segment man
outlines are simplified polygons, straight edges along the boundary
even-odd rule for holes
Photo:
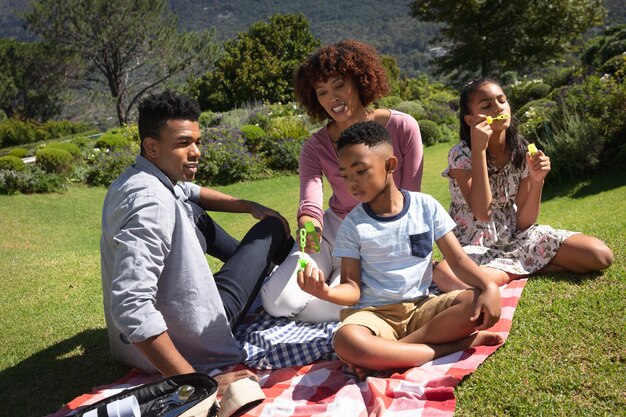
[[[200,372],[241,362],[244,353],[234,339],[232,332],[253,301],[272,263],[281,263],[293,244],[287,221],[277,212],[254,202],[240,199],[190,183],[198,169],[201,134],[198,122],[200,112],[197,103],[187,96],[167,91],[147,98],[139,105],[139,132],[141,140],[141,155],[109,188],[103,206],[101,248],[101,260],[104,307],[112,355],[119,361],[147,372],[159,371],[165,376],[196,371]],[[230,236],[209,217],[205,210],[248,213],[260,221],[252,227],[240,243]],[[222,260],[225,265],[214,276],[205,258],[205,252]],[[245,371],[216,377],[221,386],[252,373]]]

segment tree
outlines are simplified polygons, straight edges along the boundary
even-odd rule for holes
[[[601,23],[606,13],[601,0],[464,0],[451,2],[446,0],[416,0],[411,3],[411,16],[427,21],[437,22],[445,24],[437,38],[447,51],[446,55],[435,59],[438,74],[449,74],[455,78],[479,74],[484,76],[511,70],[528,70],[560,57],[585,30]]]
[[[251,25],[247,32],[238,33],[237,38],[227,41],[224,46],[225,53],[216,63],[215,70],[206,74],[201,78],[191,81],[189,89],[198,99],[202,108],[217,111],[224,111],[246,103],[255,101],[280,102],[291,101],[293,97],[293,73],[298,64],[319,45],[319,41],[314,38],[310,31],[307,19],[301,14],[279,15],[269,17],[269,22],[260,21]]]
[[[72,70],[74,62],[69,55],[40,42],[25,43],[7,39],[0,39],[0,107],[8,117],[44,121],[58,115],[62,108],[62,96],[68,85],[68,75]]]
[[[169,10],[165,0],[38,0],[33,5],[33,10],[25,15],[28,28],[41,36],[49,43],[65,47],[81,56],[90,75],[86,80],[106,86],[116,103],[116,110],[120,125],[128,123],[131,110],[140,97],[156,86],[164,83],[177,75],[183,75],[194,70],[205,70],[217,56],[218,49],[213,40],[213,32],[177,32],[177,16]]]

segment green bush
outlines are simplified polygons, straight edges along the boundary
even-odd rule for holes
[[[218,126],[220,124],[222,116],[221,115],[209,110],[208,110],[201,113],[199,117],[198,122],[201,128],[206,128]]]
[[[525,137],[530,141],[537,140],[541,143],[545,142],[549,122],[553,119],[558,111],[558,105],[555,101],[545,98],[537,100],[531,101],[527,103],[518,110],[515,115],[519,123],[518,129],[521,135]]]
[[[379,99],[375,104],[377,108],[396,109],[398,105],[404,101],[401,97],[391,95],[393,96],[387,96]]]
[[[36,164],[47,173],[55,173],[61,175],[68,175],[73,171],[74,163],[72,155],[68,152],[62,149],[54,148],[42,148],[36,152]]]
[[[271,143],[267,143],[264,154],[268,162],[269,167],[275,170],[294,172],[298,172],[299,163],[299,159],[303,144],[303,139],[287,138],[282,139],[277,139]]]
[[[29,152],[27,149],[23,148],[15,148],[10,151],[9,152],[8,154],[19,158],[23,158],[27,156]]]
[[[583,178],[595,171],[598,167],[605,141],[598,137],[592,125],[586,121],[585,115],[563,108],[559,118],[553,121],[550,125],[551,135],[541,144],[545,153],[550,156],[551,166],[550,176],[558,182],[575,178]]]
[[[0,157],[0,170],[22,171],[26,169],[26,166],[22,159],[16,156],[10,155]]]
[[[128,148],[120,148],[120,149],[107,152],[99,151],[95,151],[94,154],[89,156],[89,167],[85,177],[85,181],[88,185],[95,186],[103,186],[107,187],[118,177],[124,172],[127,167],[134,163],[137,153]]]
[[[50,120],[44,123],[38,128],[44,132],[47,138],[55,139],[91,130],[93,130],[93,126],[89,124],[81,122],[73,122],[65,120],[56,121]]]
[[[30,143],[37,141],[37,133],[35,128],[31,124],[15,119],[9,119],[0,123],[0,147],[6,147],[20,145]]]
[[[430,146],[436,143],[441,141],[443,137],[438,125],[434,121],[424,119],[418,121],[422,139],[422,143],[426,146]]]
[[[452,130],[459,130],[457,111],[458,107],[458,97],[447,91],[442,91],[428,97],[422,101],[424,112],[422,116],[415,119],[425,119],[433,121],[439,126],[445,126]]]
[[[519,108],[531,101],[547,97],[552,89],[552,87],[541,80],[526,80],[506,87],[504,90],[508,100],[513,108]]]
[[[395,105],[394,109],[396,110],[410,115],[417,119],[423,118],[425,111],[423,105],[415,101],[404,101]]]
[[[84,136],[80,136],[71,140],[70,143],[71,143],[75,145],[82,151],[87,149],[93,146],[95,142],[91,139],[89,138]]]
[[[301,116],[280,116],[278,117],[272,117],[268,122],[266,129],[265,129],[270,139],[279,139],[292,138],[301,139],[308,138],[310,135],[305,122]]]
[[[224,185],[236,182],[245,181],[258,178],[261,173],[261,168],[259,158],[248,151],[243,137],[238,129],[229,129],[222,127],[205,129],[200,147],[202,154],[196,176],[198,182],[204,184],[211,184]]]
[[[82,154],[80,148],[76,145],[72,143],[68,142],[53,142],[47,144],[47,148],[61,149],[66,151],[71,154],[75,161],[78,161],[82,159]]]
[[[31,170],[15,171],[0,170],[0,194],[8,195],[20,192],[25,194],[36,193],[49,193],[63,190],[66,186],[66,181],[64,177],[54,174],[47,173],[36,167]]]
[[[253,110],[249,108],[237,108],[220,114],[220,125],[229,128],[238,128],[243,125],[249,123],[250,118],[253,113]]]
[[[458,130],[454,131],[446,126],[444,125],[440,126],[441,138],[439,141],[445,143],[453,141],[457,141],[459,137],[459,133]]]
[[[570,112],[576,112],[583,116],[586,123],[590,125],[593,132],[596,143],[604,143],[598,167],[626,164],[624,146],[624,137],[626,137],[626,85],[611,77],[601,77],[592,75],[585,78],[582,83],[562,88],[558,92],[558,98]]]
[[[245,140],[246,147],[249,151],[254,153],[258,153],[262,147],[264,141],[267,136],[265,130],[258,126],[254,125],[243,125],[240,130]]]
[[[130,148],[131,142],[123,135],[119,133],[107,133],[98,138],[95,144],[95,147],[100,149],[119,150],[126,148]]]

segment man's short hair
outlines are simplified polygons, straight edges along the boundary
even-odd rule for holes
[[[197,121],[201,113],[197,101],[187,95],[168,90],[161,93],[151,95],[142,100],[138,107],[139,112],[138,125],[139,135],[142,141],[145,137],[159,138],[162,131],[168,120],[182,120]]]
[[[373,121],[366,121],[357,123],[349,127],[342,132],[337,143],[337,151],[349,145],[363,144],[371,148],[384,144],[392,145],[391,137],[385,127],[378,123]]]

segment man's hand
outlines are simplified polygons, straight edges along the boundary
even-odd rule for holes
[[[219,374],[213,377],[218,383],[218,390],[217,395],[221,396],[231,383],[232,383],[245,378],[250,378],[254,380],[254,381],[258,381],[258,377],[252,372],[246,369],[242,370],[223,373],[224,374]]]
[[[267,217],[270,216],[278,217],[283,224],[287,234],[290,235],[290,227],[288,221],[277,211],[264,206],[256,202],[250,201],[249,204],[249,212],[254,218],[258,220],[262,220]]]

